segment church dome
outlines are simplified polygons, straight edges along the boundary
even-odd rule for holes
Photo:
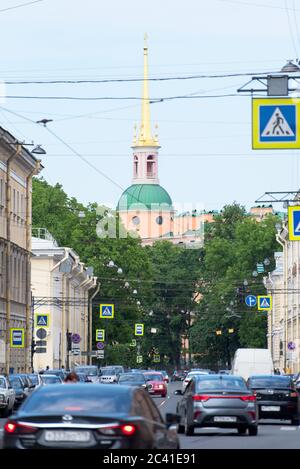
[[[117,211],[140,210],[151,210],[149,209],[168,210],[173,209],[172,205],[172,201],[168,193],[164,188],[157,184],[133,184],[124,191],[119,200],[117,207]]]

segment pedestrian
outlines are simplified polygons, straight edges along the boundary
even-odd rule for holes
[[[79,378],[77,374],[75,372],[71,372],[69,373],[68,373],[64,380],[64,383],[75,383],[79,382]]]

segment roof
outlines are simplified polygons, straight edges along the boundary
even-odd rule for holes
[[[168,210],[173,209],[172,205],[172,201],[168,193],[164,188],[157,184],[133,184],[124,191],[119,200],[117,207],[117,211],[138,210]]]

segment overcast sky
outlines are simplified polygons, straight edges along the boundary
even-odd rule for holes
[[[151,0],[111,0],[107,2],[99,0],[44,0],[19,8],[1,11],[26,2],[26,0],[0,0],[1,61],[0,79],[4,81],[67,79],[121,79],[142,77],[144,32],[148,34],[150,77],[155,78],[197,75],[273,72],[278,71],[287,61],[300,56],[300,0]],[[246,95],[215,97],[208,96],[232,94],[251,77],[240,76],[204,79],[157,81],[149,83],[151,99],[200,94],[203,98],[173,99],[150,105],[153,127],[157,122],[160,146],[159,169],[160,182],[176,204],[203,204],[207,210],[218,209],[235,200],[249,207],[266,191],[297,190],[299,186],[299,151],[255,151],[251,149],[251,97]],[[9,96],[30,96],[26,99],[5,98],[0,104],[0,124],[22,140],[42,144],[48,153],[43,158],[43,176],[50,184],[61,183],[67,193],[80,201],[116,204],[122,191],[132,183],[132,141],[134,124],[139,122],[141,102],[137,99],[108,99],[91,101],[32,99],[37,96],[140,98],[142,90],[141,81],[93,84],[67,84],[5,85],[5,93]],[[52,119],[47,127],[95,167],[90,166],[43,127],[34,122],[43,118]]]

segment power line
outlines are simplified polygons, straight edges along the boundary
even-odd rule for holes
[[[44,1],[45,0],[36,0],[32,1],[20,4],[10,7],[5,8],[0,10],[0,13],[3,12],[10,10],[17,9],[15,8],[20,8],[26,6],[37,3]]]
[[[297,48],[295,40],[290,17],[288,7],[287,0],[285,0],[285,7],[288,23],[288,25],[292,42],[294,50],[296,57],[298,56]]]
[[[89,97],[67,96],[35,96],[13,95],[6,95],[5,98],[8,99],[21,99],[44,100],[59,100],[82,101],[98,101],[121,100],[126,100],[143,101],[144,98],[140,97],[130,96],[121,96],[117,97],[113,96],[95,96]],[[150,104],[159,103],[166,101],[172,100],[183,99],[199,99],[214,98],[237,97],[242,97],[240,96],[249,97],[238,93],[229,93],[227,94],[205,95],[181,95],[165,97],[153,98],[150,100]]]

